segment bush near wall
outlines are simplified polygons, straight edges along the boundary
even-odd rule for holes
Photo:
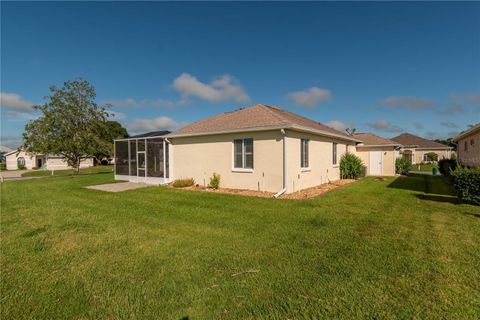
[[[395,169],[397,174],[407,175],[410,170],[411,170],[412,166],[411,162],[409,160],[402,158],[397,158],[395,162]]]
[[[191,186],[195,183],[193,178],[187,178],[185,179],[178,179],[174,180],[173,185],[172,183],[173,187],[180,188]]]
[[[6,170],[6,164],[4,163],[0,163],[0,170],[3,170],[1,171]]]
[[[473,203],[479,205],[480,205],[480,168],[469,168],[465,167],[457,166],[455,170],[450,173],[453,179],[453,185],[457,192],[459,198],[467,202]]]
[[[26,168],[25,165],[21,164],[18,164],[17,167],[19,170],[24,170]]]
[[[210,179],[210,182],[209,187],[213,189],[218,189],[220,185],[220,174],[216,173],[213,173],[213,175]]]
[[[340,169],[341,179],[357,179],[362,176],[363,170],[363,164],[360,158],[359,158],[355,155],[350,153],[346,153],[341,157],[340,164]]]
[[[438,163],[438,165],[440,173],[447,177],[450,176],[451,172],[457,167],[457,161],[454,159],[441,159]]]

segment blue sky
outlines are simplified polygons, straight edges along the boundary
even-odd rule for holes
[[[133,133],[163,129],[174,129],[187,123],[222,112],[257,103],[276,105],[340,129],[351,125],[361,132],[370,131],[388,137],[407,131],[430,138],[447,137],[480,120],[480,3],[433,3],[355,3],[349,2],[307,3],[227,3],[41,2],[37,3],[1,2],[1,145],[18,146],[25,122],[38,116],[29,109],[32,104],[43,102],[50,85],[60,85],[66,80],[83,77],[96,87],[98,103],[111,102],[117,119]]]

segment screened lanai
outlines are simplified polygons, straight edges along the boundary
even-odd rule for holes
[[[115,165],[115,180],[126,180],[134,182],[143,182],[153,184],[161,184],[170,182],[169,177],[169,144],[164,137],[170,131],[157,131],[148,133],[114,141]]]

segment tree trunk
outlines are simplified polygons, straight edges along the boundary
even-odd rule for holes
[[[77,158],[75,169],[75,173],[78,174],[79,174],[80,170],[80,161],[82,160],[78,159]]]

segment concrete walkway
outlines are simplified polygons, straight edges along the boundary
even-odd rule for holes
[[[110,192],[119,192],[137,189],[153,186],[145,183],[123,182],[121,183],[116,183],[97,185],[89,186],[85,187],[85,188],[103,191]]]

